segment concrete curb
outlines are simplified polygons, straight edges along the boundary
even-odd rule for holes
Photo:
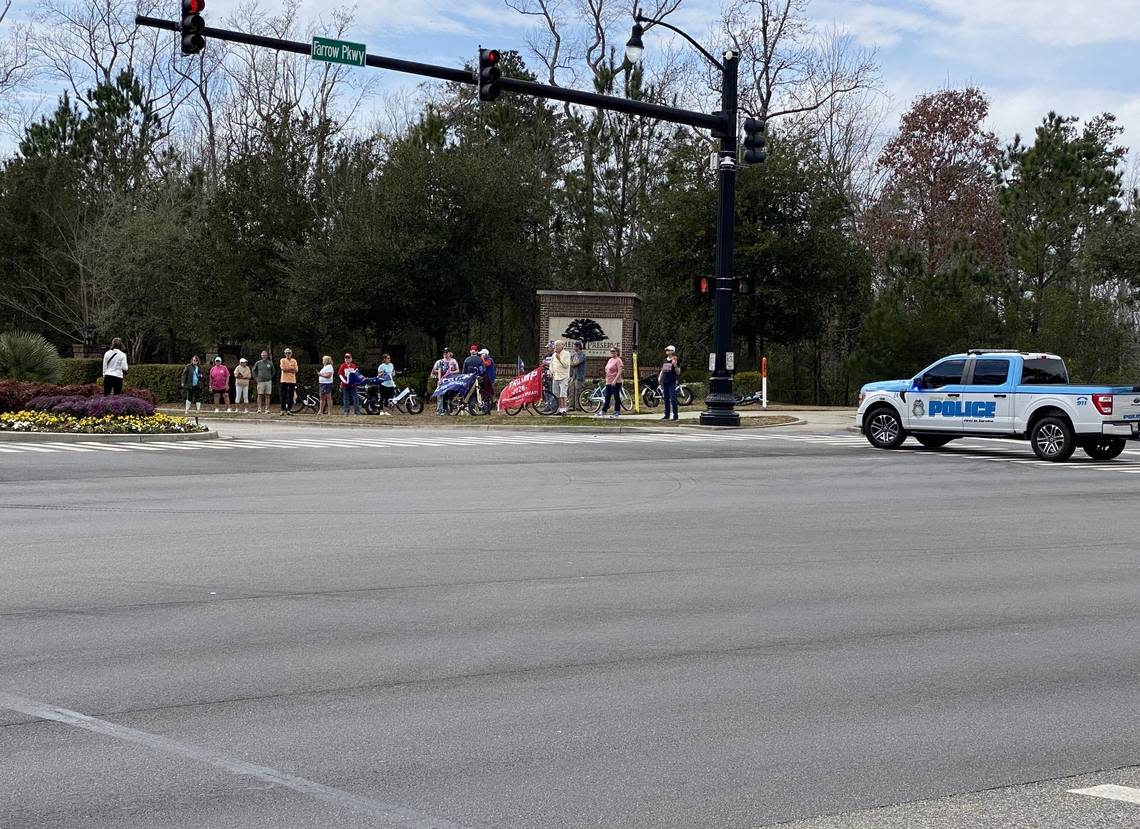
[[[623,426],[601,427],[588,425],[576,426],[547,426],[523,424],[475,424],[459,426],[444,426],[441,431],[469,433],[471,432],[522,431],[587,434],[592,435],[641,433],[666,435],[678,432],[687,433],[702,431],[737,431],[749,429],[775,428],[806,425],[807,421],[796,419],[787,423],[743,425],[739,427],[725,427],[717,426],[703,427],[698,425],[661,428],[649,426]],[[411,432],[423,431],[427,427],[400,425],[394,425],[386,427],[379,427],[382,431],[397,430]],[[255,438],[242,436],[228,435],[223,440],[237,439],[242,440]],[[334,427],[338,424],[317,423],[312,425],[324,428]]]
[[[0,432],[0,442],[89,442],[93,441],[107,443],[138,443],[168,441],[172,440],[179,441],[209,440],[218,439],[220,434],[212,430],[207,432],[144,434],[134,433],[112,434],[47,432],[18,432],[6,431]]]

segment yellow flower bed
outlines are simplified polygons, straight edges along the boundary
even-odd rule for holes
[[[133,415],[88,417],[79,418],[71,415],[46,412],[20,411],[22,412],[0,414],[0,431],[81,433],[102,434],[125,433],[187,433],[208,431],[206,427],[198,425],[188,419],[157,413],[150,416],[137,416]]]

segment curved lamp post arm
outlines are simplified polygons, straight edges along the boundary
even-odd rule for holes
[[[726,68],[702,46],[688,34],[682,30],[662,20],[656,20],[637,14],[635,17],[635,22],[647,24],[646,28],[656,25],[660,25],[681,36],[689,42],[694,47],[712,64],[723,73]]]

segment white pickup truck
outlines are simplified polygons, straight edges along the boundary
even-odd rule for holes
[[[896,449],[911,435],[927,448],[938,448],[959,437],[1015,437],[1029,440],[1036,455],[1045,461],[1066,461],[1078,447],[1095,460],[1111,460],[1122,453],[1127,439],[1137,439],[1140,426],[1140,387],[1071,385],[1064,361],[1056,355],[1005,350],[975,350],[942,358],[911,379],[869,383],[861,388],[856,423],[873,447]]]

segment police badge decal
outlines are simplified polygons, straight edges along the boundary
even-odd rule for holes
[[[912,415],[917,418],[923,417],[925,414],[925,408],[923,400],[919,399],[914,402],[912,409]]]

